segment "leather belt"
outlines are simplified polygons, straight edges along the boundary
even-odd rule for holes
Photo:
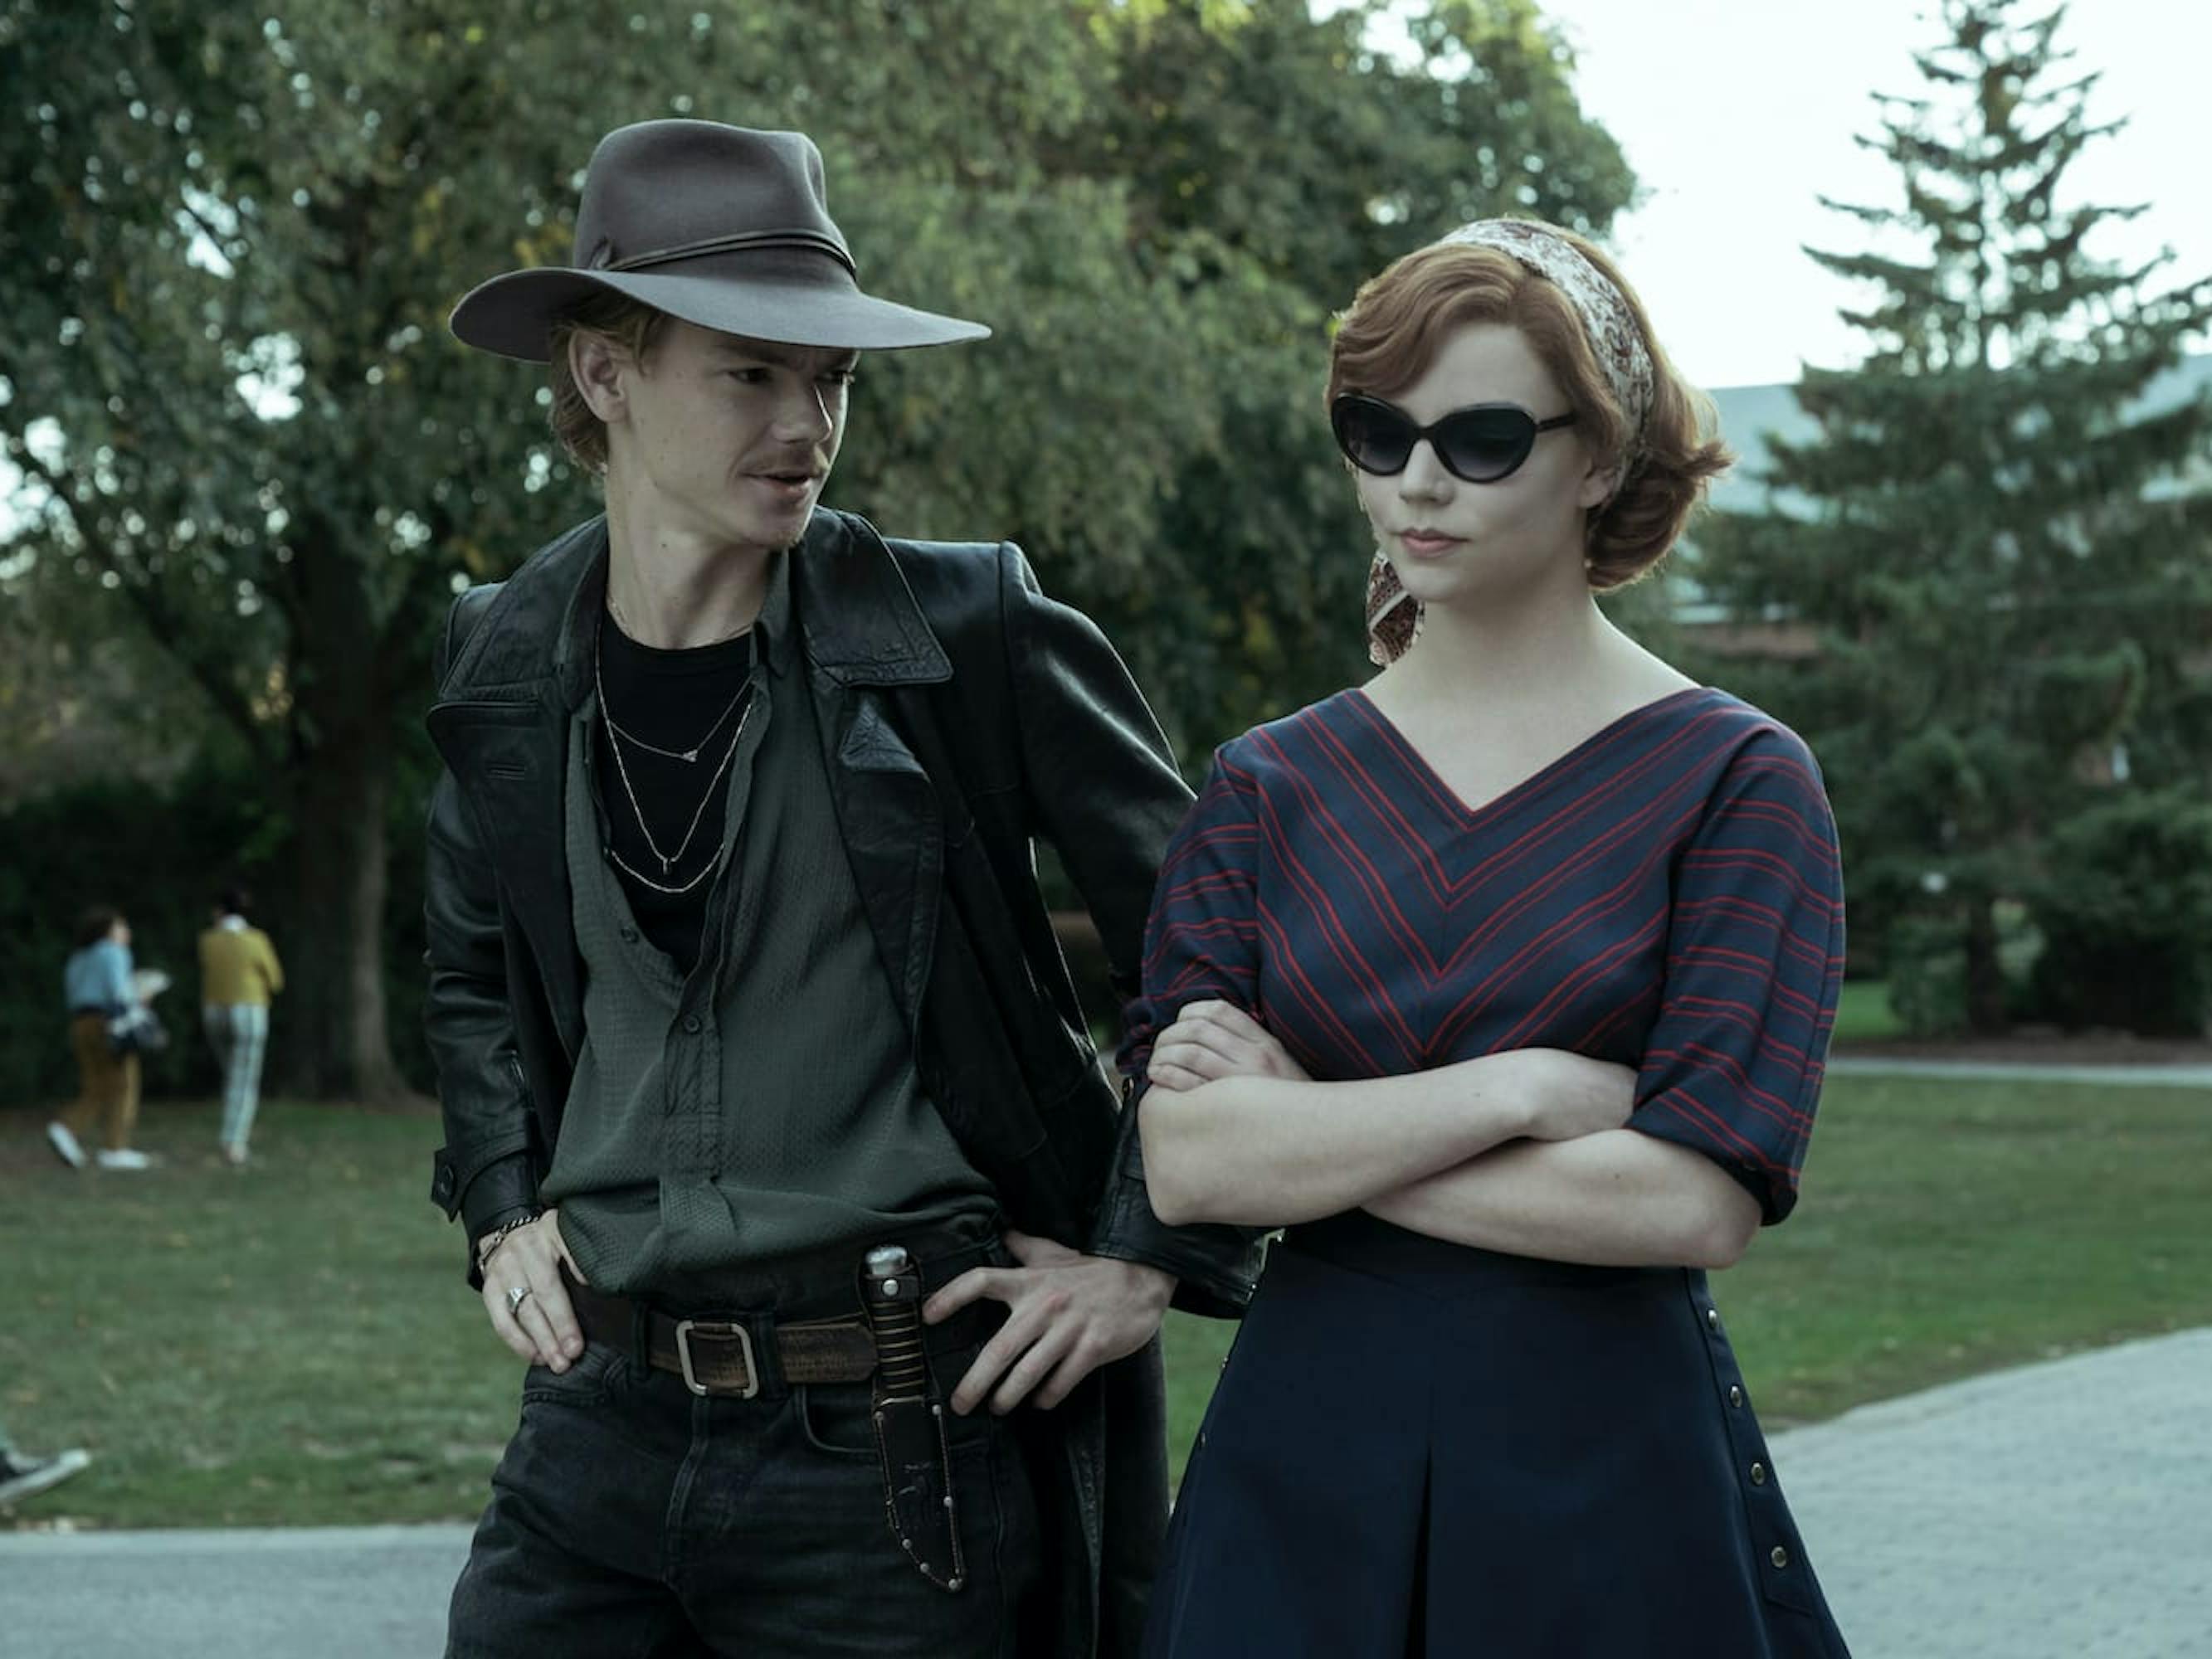
[[[577,1284],[564,1275],[570,1301],[587,1339],[631,1350],[637,1342],[641,1316],[644,1322],[643,1350],[652,1366],[680,1376],[694,1395],[754,1399],[762,1390],[763,1369],[755,1349],[752,1325],[743,1320],[678,1319],[645,1304]],[[874,1340],[864,1317],[800,1322],[763,1322],[772,1328],[775,1366],[785,1386],[863,1382],[874,1374],[878,1362]]]

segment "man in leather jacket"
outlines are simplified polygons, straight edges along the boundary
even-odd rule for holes
[[[471,1274],[496,1335],[530,1364],[521,1418],[453,1601],[448,1652],[457,1656],[693,1652],[1083,1655],[1133,1651],[1167,1504],[1158,1324],[1167,1304],[1234,1315],[1253,1285],[1254,1241],[1234,1229],[1164,1227],[1146,1201],[1138,1141],[1097,1065],[1035,883],[1031,836],[1053,842],[1125,981],[1133,981],[1159,854],[1189,800],[1144,700],[1095,626],[1045,596],[1012,545],[901,543],[818,504],[860,353],[977,338],[987,330],[863,295],[804,137],[664,120],[610,134],[586,173],[573,266],[508,273],[464,299],[452,327],[470,345],[551,365],[555,429],[605,480],[607,510],[453,606],[428,725],[445,762],[428,823],[428,1028],[447,1127],[432,1195],[468,1231]]]

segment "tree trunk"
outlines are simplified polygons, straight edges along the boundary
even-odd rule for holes
[[[1965,942],[1966,1011],[1969,1030],[1976,1036],[2002,1035],[2008,1027],[2003,975],[1998,954],[1998,938],[1992,901],[1978,896],[1969,902]]]
[[[386,1024],[382,937],[386,891],[386,818],[392,771],[394,719],[360,562],[329,550],[302,551],[290,568],[297,597],[291,731],[293,946],[287,957],[292,986],[283,1016],[287,1040],[276,1056],[286,1089],[306,1097],[392,1104],[412,1098],[392,1055]],[[302,548],[333,550],[343,544],[343,528],[307,514],[301,522]]]
[[[311,1098],[392,1103],[410,1095],[393,1060],[386,1024],[382,940],[386,881],[386,812],[391,768],[389,747],[375,721],[356,722],[342,740],[316,746],[298,781],[292,895],[280,1066],[285,1091]]]

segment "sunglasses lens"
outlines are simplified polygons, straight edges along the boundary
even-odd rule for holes
[[[1338,399],[1332,410],[1332,425],[1339,447],[1347,459],[1361,470],[1375,474],[1391,475],[1404,470],[1415,441],[1415,428],[1405,417],[1386,405],[1369,398],[1348,396]]]
[[[1533,416],[1512,406],[1468,409],[1447,417],[1437,431],[1436,441],[1441,459],[1452,472],[1470,482],[1494,482],[1511,474],[1528,458],[1538,432]]]

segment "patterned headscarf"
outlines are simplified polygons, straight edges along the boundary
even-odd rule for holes
[[[1630,430],[1628,450],[1634,451],[1652,404],[1655,384],[1655,366],[1625,295],[1575,245],[1551,227],[1527,220],[1492,219],[1470,222],[1441,239],[1437,246],[1474,245],[1500,250],[1558,287],[1573,305]]]
[[[1497,249],[1558,287],[1573,306],[1630,430],[1623,462],[1634,455],[1653,401],[1656,380],[1655,365],[1625,295],[1581,251],[1555,229],[1534,221],[1501,218],[1473,222],[1449,234],[1433,246],[1470,245]],[[1409,648],[1419,624],[1419,607],[1405,592],[1394,569],[1378,549],[1370,568],[1366,610],[1370,660],[1386,666]]]

